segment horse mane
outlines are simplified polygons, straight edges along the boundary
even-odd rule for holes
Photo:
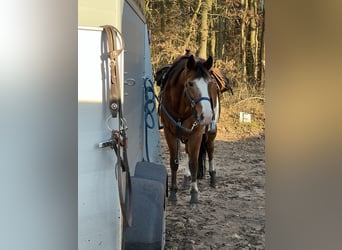
[[[167,65],[158,70],[155,75],[155,80],[157,84],[158,87],[159,85],[159,88],[162,84],[162,80],[163,81],[165,75],[168,71],[172,65],[170,64]]]
[[[184,60],[189,58],[189,56],[186,55],[182,56],[181,56],[176,59],[168,71],[166,76],[164,80],[164,87],[170,75],[176,80],[180,77],[180,75],[183,71],[185,68],[187,60]],[[173,81],[176,83],[177,83],[177,81]]]
[[[218,86],[221,94],[228,91],[233,95],[233,91],[230,79],[224,75],[220,69],[212,67],[209,71],[210,76],[206,74],[206,70],[203,66],[204,59],[200,58],[194,57],[196,62],[201,62],[196,64],[196,77],[204,76],[207,77],[212,77],[216,82]],[[159,87],[163,88],[170,74],[174,74],[177,80],[182,71],[185,67],[186,60],[183,60],[189,58],[191,54],[187,49],[185,55],[180,56],[171,64],[165,66],[160,69],[156,72],[155,79]],[[182,65],[182,67],[178,66]]]
[[[185,70],[187,61],[187,60],[184,59],[188,59],[191,55],[187,53],[186,55],[180,56],[176,59],[172,65],[168,65],[164,67],[157,71],[156,76],[157,86],[165,86],[166,82],[171,74],[174,80],[175,79],[174,83],[176,84],[178,79],[179,78],[181,73]],[[195,78],[204,77],[206,78],[210,78],[210,74],[203,64],[205,60],[201,58],[194,57],[195,61]]]
[[[203,77],[210,78],[210,72],[205,68],[203,64],[205,61],[204,59],[200,58],[193,57],[195,58],[196,66],[195,65],[196,69],[196,77]]]

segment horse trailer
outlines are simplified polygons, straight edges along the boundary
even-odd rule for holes
[[[143,1],[123,0],[98,1],[94,0],[81,0],[77,3],[79,8],[78,25],[78,244],[80,250],[107,249],[163,249],[165,241],[165,197],[167,186],[167,173],[162,163],[152,71],[149,46],[149,36],[145,19],[142,11]],[[112,102],[112,94],[118,97],[119,103]]]

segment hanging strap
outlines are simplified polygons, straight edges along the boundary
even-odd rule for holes
[[[108,56],[110,60],[110,68],[111,82],[109,85],[109,109],[113,118],[118,118],[119,124],[119,131],[112,131],[112,140],[113,142],[112,147],[117,157],[117,162],[120,167],[122,172],[125,172],[125,199],[124,196],[124,192],[122,188],[123,181],[120,169],[118,169],[118,175],[119,197],[121,210],[123,217],[123,222],[125,227],[128,227],[132,225],[132,215],[133,211],[132,200],[132,187],[127,154],[127,132],[126,134],[127,127],[123,115],[121,97],[121,89],[120,84],[118,58],[124,49],[124,42],[122,34],[114,27],[110,25],[102,26],[107,35],[108,47],[109,51]],[[123,151],[121,155],[120,147],[123,147]],[[120,43],[120,47],[118,49],[118,43]]]
[[[130,227],[132,224],[132,215],[133,211],[132,202],[132,187],[130,174],[126,150],[127,148],[127,138],[125,143],[124,139],[120,140],[120,134],[126,133],[124,132],[113,131],[112,134],[113,142],[111,146],[116,154],[117,158],[118,165],[121,166],[121,173],[119,168],[117,174],[118,184],[119,198],[121,210],[123,217],[123,221],[124,227]],[[126,172],[126,183],[125,185],[126,189],[125,196],[124,198],[124,192],[122,188],[123,185],[122,172]],[[124,151],[123,156],[124,154],[123,160],[120,152],[120,146],[124,146]],[[122,137],[125,138],[125,136]]]
[[[103,26],[105,32],[106,32],[108,44],[109,51],[108,56],[110,60],[111,76],[111,81],[109,95],[110,93],[109,100],[109,108],[113,117],[117,117],[118,112],[121,112],[121,93],[118,62],[118,57],[122,52],[124,48],[124,41],[120,32],[114,27],[110,25]],[[120,44],[120,48],[118,50],[118,40]]]

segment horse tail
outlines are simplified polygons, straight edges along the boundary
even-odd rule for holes
[[[202,137],[199,154],[198,163],[198,169],[197,178],[199,179],[203,179],[205,176],[206,164],[205,166],[206,158],[207,147],[206,144],[207,140],[207,136],[205,132],[202,136]]]

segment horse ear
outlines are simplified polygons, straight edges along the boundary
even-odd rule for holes
[[[213,60],[212,56],[209,56],[207,60],[203,63],[204,67],[208,70],[210,70],[210,68],[211,68],[213,64]]]
[[[195,66],[195,60],[193,55],[191,55],[188,59],[187,61],[186,68],[190,70],[194,68]]]

